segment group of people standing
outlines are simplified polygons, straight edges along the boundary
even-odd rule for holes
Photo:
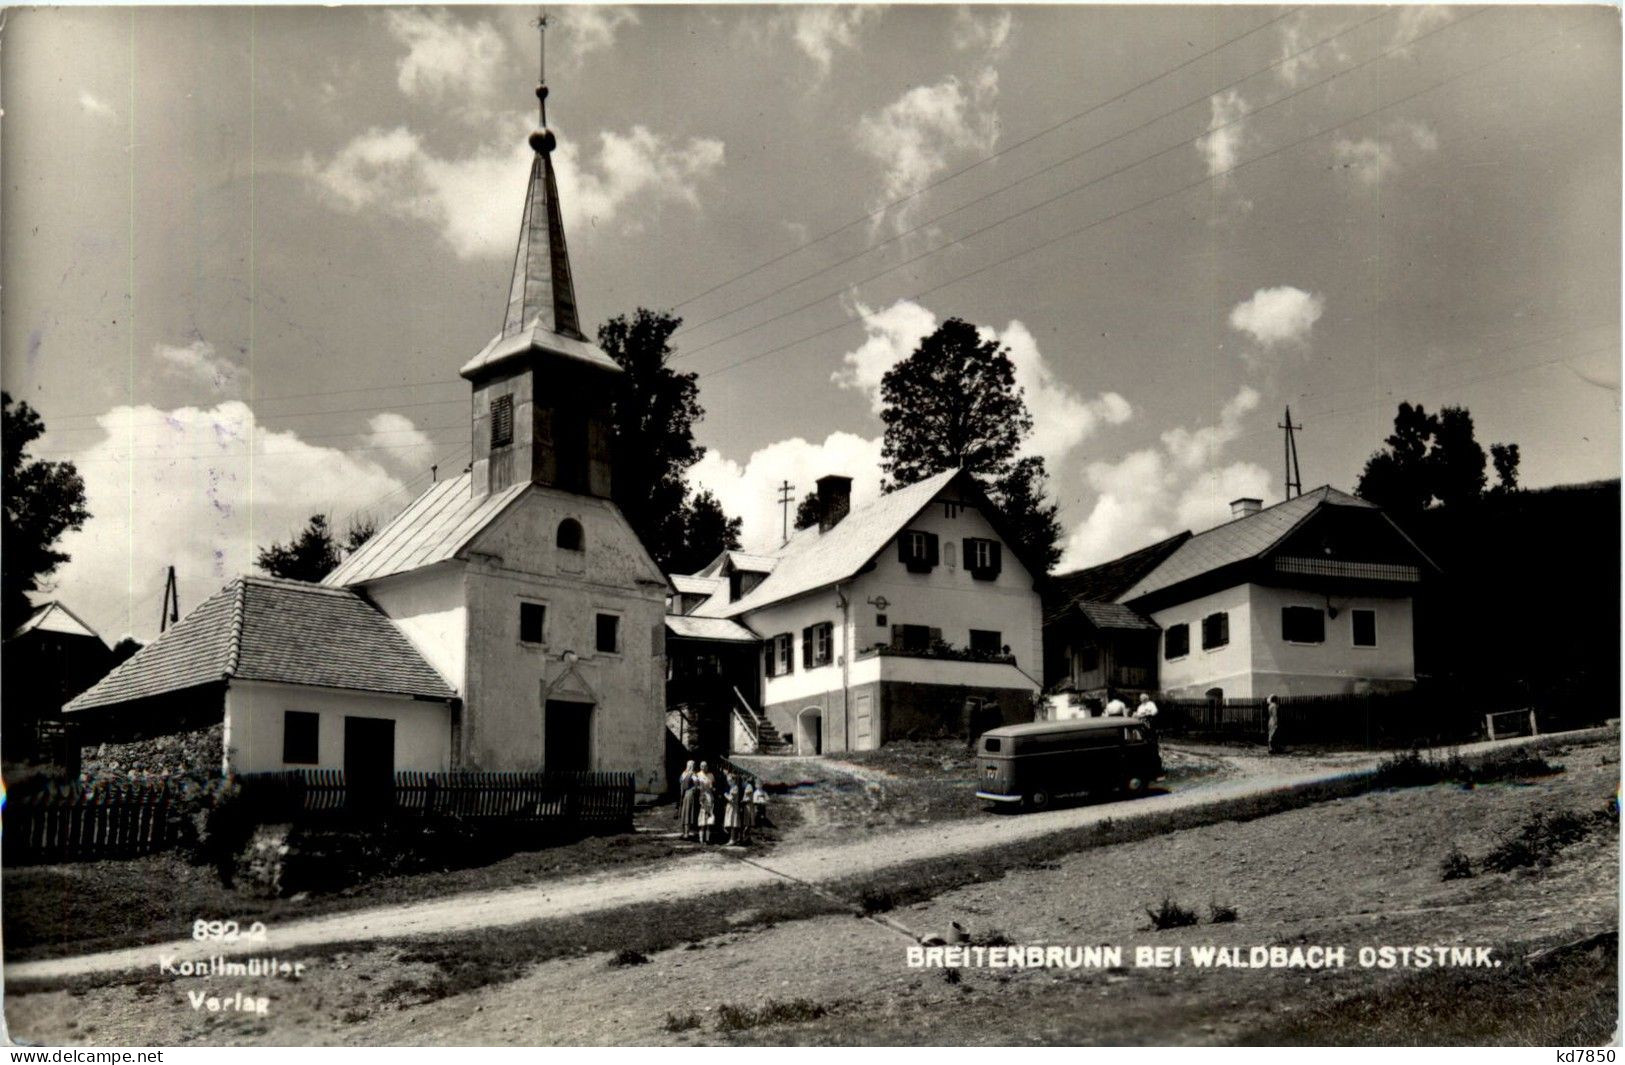
[[[745,845],[749,843],[755,826],[766,822],[767,795],[764,788],[724,770],[719,781],[706,762],[689,761],[680,777],[678,815],[681,838],[707,843],[722,841],[723,845]]]

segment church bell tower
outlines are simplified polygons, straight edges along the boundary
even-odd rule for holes
[[[499,492],[517,483],[529,483],[607,499],[612,492],[610,400],[623,370],[581,331],[552,157],[557,140],[546,122],[545,15],[538,20],[543,46],[537,95],[541,122],[528,139],[534,153],[502,331],[459,372],[472,383],[472,490],[476,496]]]

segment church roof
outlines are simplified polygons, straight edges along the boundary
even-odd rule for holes
[[[125,703],[231,679],[264,681],[442,699],[455,699],[456,693],[410,644],[398,628],[369,602],[349,590],[278,578],[246,576],[232,582],[64,707],[73,712]]]
[[[582,333],[552,156],[557,140],[546,124],[547,87],[544,82],[536,87],[540,106],[540,127],[529,137],[534,153],[502,330],[475,358],[461,368],[460,375],[472,379],[508,361],[539,352],[560,356],[619,373],[620,366]]]
[[[472,494],[472,474],[465,473],[432,486],[352,553],[321,582],[329,586],[349,586],[451,560],[531,485],[523,480],[500,491],[477,497]]]

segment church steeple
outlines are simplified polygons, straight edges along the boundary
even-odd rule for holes
[[[537,21],[541,37],[541,56],[536,94],[539,107],[539,125],[529,138],[534,155],[502,334],[506,339],[537,323],[547,330],[575,339],[585,339],[581,334],[552,156],[557,140],[547,125],[546,105],[549,92],[545,71],[545,36],[547,21],[545,13]]]
[[[608,499],[612,488],[612,398],[621,367],[581,332],[552,159],[557,140],[546,124],[545,15],[538,20],[545,52],[537,90],[540,124],[528,139],[534,155],[502,331],[459,371],[472,385],[471,491],[478,497],[524,483]]]

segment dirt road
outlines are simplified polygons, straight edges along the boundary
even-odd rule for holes
[[[1007,844],[1078,831],[1109,819],[1120,824],[1180,809],[1189,809],[1371,772],[1381,758],[1373,754],[1320,760],[1236,758],[1239,772],[1231,778],[1134,800],[1053,810],[1022,816],[994,816],[907,829],[846,843],[781,848],[767,861],[741,861],[733,852],[706,853],[631,875],[597,875],[513,889],[457,895],[443,899],[289,922],[269,929],[266,940],[223,944],[186,940],[6,966],[6,982],[50,981],[92,974],[152,968],[164,957],[201,960],[213,956],[284,953],[327,944],[372,942],[458,932],[612,910],[626,906],[749,888],[788,878],[818,885],[925,860],[971,854]],[[1528,738],[1462,746],[1464,756],[1528,744]],[[1600,731],[1566,734],[1578,740]]]

